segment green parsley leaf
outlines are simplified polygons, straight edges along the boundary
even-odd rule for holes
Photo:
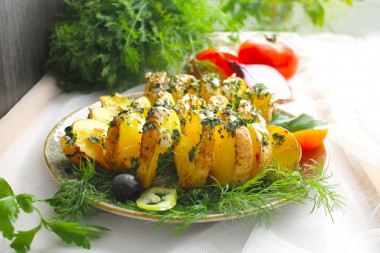
[[[36,202],[37,200],[37,199],[34,195],[28,194],[21,194],[16,196],[17,203],[18,203],[24,212],[29,213],[33,212],[34,209],[33,202]]]
[[[6,179],[0,178],[0,199],[11,196],[14,196],[14,194],[10,186],[5,180]]]
[[[14,227],[11,222],[9,218],[4,217],[0,216],[0,232],[4,233],[3,234],[3,237],[10,240],[13,238],[14,228]]]
[[[40,230],[41,226],[41,223],[40,225],[33,229],[26,231],[20,231],[15,234],[15,238],[11,245],[10,245],[16,252],[20,253],[24,253],[30,250],[30,246],[33,240],[36,233]]]
[[[19,211],[17,203],[13,197],[8,197],[0,199],[0,217],[2,217],[10,219],[11,221],[15,221],[17,218]]]
[[[100,227],[94,226],[86,226],[73,222],[46,222],[45,225],[60,237],[64,241],[69,244],[74,243],[78,246],[88,249],[90,249],[90,238],[99,238],[98,232],[109,231],[108,229]]]
[[[10,246],[18,253],[24,253],[30,250],[30,246],[36,234],[40,229],[42,225],[46,228],[55,233],[64,241],[68,243],[74,243],[79,246],[89,249],[90,247],[90,240],[93,239],[99,238],[99,232],[109,231],[108,229],[103,227],[87,225],[83,225],[79,223],[71,222],[51,222],[47,221],[43,218],[41,213],[33,204],[39,200],[33,194],[20,194],[15,196],[10,186],[4,179],[0,177],[0,231],[4,237],[12,242]],[[20,209],[27,213],[31,213],[35,210],[40,216],[40,224],[36,227],[27,231],[17,231],[16,233],[12,223],[17,220],[19,209]],[[89,168],[85,173],[82,178],[89,178],[93,173],[93,164],[89,163]],[[48,203],[50,202],[45,200],[44,203]],[[89,206],[89,201],[85,203]]]

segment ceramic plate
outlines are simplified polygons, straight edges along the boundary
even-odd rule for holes
[[[65,172],[71,170],[72,166],[71,162],[66,158],[62,151],[59,141],[61,137],[65,135],[64,129],[78,119],[84,119],[88,117],[89,112],[92,108],[101,107],[101,102],[99,101],[84,107],[72,113],[60,121],[50,132],[45,142],[44,151],[45,160],[48,168],[56,180],[61,181],[62,178],[69,178],[70,174]],[[96,207],[109,212],[124,216],[140,219],[154,221],[159,220],[161,216],[159,215],[153,215],[142,212],[126,209],[107,202],[101,202],[93,205]],[[328,151],[326,146],[324,144],[318,148],[313,150],[303,152],[301,163],[307,163],[312,164],[314,160],[323,165],[324,169],[328,167],[327,166],[329,159]],[[225,216],[224,214],[212,214],[196,222],[206,222],[223,220],[237,217],[233,215]],[[288,202],[283,200],[281,201],[275,201],[266,207],[280,206]],[[138,92],[134,93],[125,93],[124,95],[132,98],[141,96],[143,92]],[[252,212],[252,210],[247,210],[247,212]]]

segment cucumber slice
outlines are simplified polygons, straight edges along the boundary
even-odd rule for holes
[[[176,205],[177,193],[175,189],[169,188],[157,187],[153,187],[143,192],[141,196],[137,199],[136,203],[139,208],[150,210],[158,211],[162,211],[167,210],[172,208]]]

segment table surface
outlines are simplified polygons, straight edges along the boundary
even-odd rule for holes
[[[101,238],[92,242],[90,251],[99,252],[120,252],[124,251],[141,252],[380,252],[380,135],[377,129],[379,118],[376,113],[380,105],[377,92],[380,84],[380,65],[378,61],[380,57],[380,36],[357,38],[342,35],[322,34],[303,36],[295,34],[283,34],[297,46],[301,58],[299,72],[290,82],[294,95],[294,101],[281,107],[296,115],[304,112],[331,121],[326,142],[330,153],[328,172],[333,174],[328,183],[338,184],[337,192],[345,198],[346,207],[333,213],[334,223],[320,208],[309,214],[313,207],[312,203],[284,205],[278,214],[274,215],[272,224],[269,228],[256,223],[249,226],[238,220],[232,220],[208,223],[194,224],[177,236],[170,236],[171,227],[167,224],[155,232],[153,223],[120,216],[102,211],[86,223],[107,227],[113,231],[102,234]],[[44,142],[51,129],[63,118],[74,111],[97,100],[102,92],[87,94],[78,92],[64,93],[56,87],[54,78],[47,74],[7,115],[0,120],[0,176],[9,182],[15,193],[32,193],[42,200],[50,197],[58,190],[58,184],[48,171],[43,155]],[[67,245],[52,233],[41,230],[33,241],[31,252],[86,252],[72,245]],[[21,215],[15,227],[25,230],[34,226],[38,221],[37,214]],[[8,241],[0,238],[0,252],[12,252]],[[50,208],[42,203],[38,206],[47,217],[55,215]],[[243,37],[253,35],[244,33]]]

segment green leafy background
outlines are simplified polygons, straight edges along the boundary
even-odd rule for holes
[[[329,4],[333,4],[335,11],[339,7],[353,5],[353,0],[223,0],[219,1],[203,0],[109,0],[65,0],[66,6],[65,10],[57,16],[57,20],[53,25],[47,66],[47,70],[56,77],[58,86],[66,91],[78,90],[95,91],[93,90],[121,91],[141,83],[146,72],[164,70],[172,74],[186,71],[188,62],[198,52],[217,43],[211,33],[221,31],[232,32],[232,36],[243,29],[266,30],[296,30],[298,24],[306,21],[318,27],[324,26],[326,19],[326,9]]]

